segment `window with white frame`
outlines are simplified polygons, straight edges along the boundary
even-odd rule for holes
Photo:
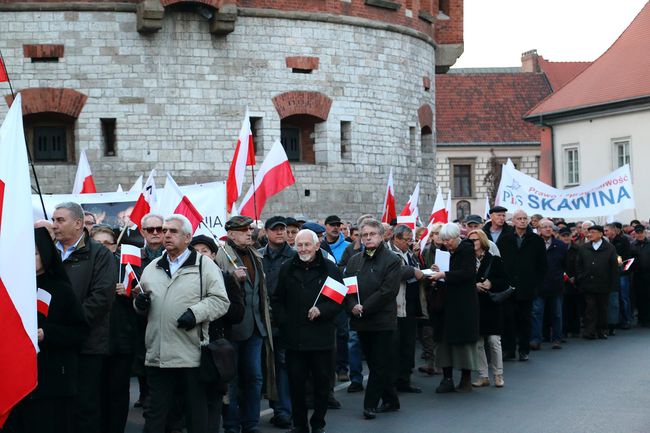
[[[617,139],[613,140],[614,154],[614,168],[619,168],[625,165],[630,163],[630,139]]]
[[[566,185],[577,185],[580,183],[579,168],[579,155],[577,147],[566,147],[564,151],[565,173]]]

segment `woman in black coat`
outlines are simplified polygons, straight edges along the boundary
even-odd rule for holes
[[[77,354],[87,334],[88,330],[80,304],[73,291],[58,253],[46,228],[35,228],[37,287],[52,295],[47,313],[38,312],[38,342],[40,350],[37,360],[38,376],[38,387],[14,408],[1,432],[71,433],[74,407],[73,398],[76,392],[77,370]]]
[[[443,378],[436,392],[443,393],[455,391],[452,377],[452,368],[461,369],[462,375],[458,388],[459,392],[468,392],[472,391],[471,378],[471,371],[478,368],[476,344],[479,337],[479,314],[478,299],[475,286],[476,262],[472,241],[465,240],[461,241],[459,227],[453,223],[448,223],[443,226],[440,232],[440,237],[451,255],[449,272],[434,272],[433,279],[437,281],[444,279],[446,285],[443,305],[442,334],[442,340],[437,347],[436,358],[436,364],[443,369]]]
[[[486,234],[481,230],[474,230],[466,236],[473,244],[477,263],[476,288],[478,294],[480,315],[479,326],[480,337],[477,346],[479,366],[479,378],[471,384],[476,387],[489,386],[488,365],[485,349],[490,349],[490,364],[494,375],[495,387],[504,387],[503,372],[503,364],[501,344],[501,335],[503,328],[503,317],[502,306],[494,302],[489,293],[497,293],[506,290],[508,286],[507,278],[501,257],[491,255],[489,251],[490,245]]]

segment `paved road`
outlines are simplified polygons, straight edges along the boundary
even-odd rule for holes
[[[505,387],[499,390],[494,387],[478,389],[469,394],[435,394],[433,390],[440,380],[439,376],[427,377],[415,374],[413,382],[422,387],[424,392],[418,395],[401,395],[402,411],[390,414],[379,414],[376,420],[367,421],[362,418],[362,395],[338,391],[337,396],[344,407],[340,410],[329,410],[327,417],[327,431],[331,433],[430,433],[434,432],[455,433],[489,433],[650,433],[650,329],[637,329],[620,332],[606,341],[588,341],[571,338],[562,350],[551,350],[549,345],[538,352],[532,352],[528,363],[507,362],[504,369]],[[141,432],[141,412],[135,409],[131,412],[127,433]],[[270,415],[265,415],[261,426],[263,433],[279,433],[283,431],[272,427],[268,422]]]

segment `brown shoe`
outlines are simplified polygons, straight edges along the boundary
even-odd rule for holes
[[[494,378],[495,386],[498,388],[500,388],[504,386],[504,382],[503,375],[495,375]]]
[[[532,350],[540,350],[541,348],[541,344],[539,343],[529,343],[529,348]]]
[[[475,387],[481,387],[490,386],[490,382],[488,377],[478,377],[473,383],[472,381],[472,386]]]
[[[429,376],[433,376],[434,374],[434,368],[426,365],[424,365],[419,367],[418,366],[418,371],[425,374]]]

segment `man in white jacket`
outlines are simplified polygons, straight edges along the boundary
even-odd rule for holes
[[[188,247],[192,237],[192,228],[188,219],[181,215],[171,215],[163,221],[163,244],[165,251],[162,256],[154,260],[145,268],[141,279],[142,291],[134,301],[135,310],[147,317],[148,321],[145,338],[146,355],[145,362],[149,384],[151,402],[144,429],[145,433],[164,433],[167,414],[174,400],[174,391],[177,385],[185,389],[187,425],[189,433],[208,433],[207,385],[200,380],[199,371],[202,344],[208,344],[208,326],[210,322],[224,315],[229,305],[222,274],[217,265]]]

